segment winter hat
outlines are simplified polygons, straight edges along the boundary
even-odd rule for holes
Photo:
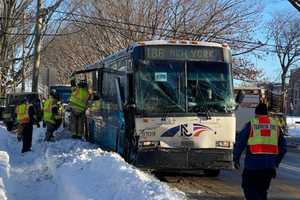
[[[255,109],[255,114],[258,115],[268,115],[268,109],[266,104],[264,103],[262,103],[260,102]]]

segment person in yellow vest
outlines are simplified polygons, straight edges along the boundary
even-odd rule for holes
[[[268,112],[267,105],[263,103],[259,103],[255,110],[256,116],[250,120],[237,136],[233,154],[234,166],[237,170],[241,166],[239,161],[242,153],[246,148],[246,154],[244,164],[244,169],[242,175],[242,186],[246,200],[267,200],[267,192],[271,183],[271,179],[276,177],[276,171],[287,150],[286,141],[280,128],[277,120],[268,116]]]
[[[51,141],[54,137],[53,133],[57,130],[61,123],[61,115],[60,110],[59,97],[53,89],[50,93],[49,98],[44,102],[43,113],[43,118],[46,124],[47,129],[46,130],[44,141]]]
[[[72,93],[69,102],[69,104],[71,108],[71,131],[73,135],[71,136],[74,138],[81,139],[83,135],[84,131],[85,117],[85,110],[86,112],[89,96],[88,85],[86,81],[82,80],[78,83],[78,84],[76,88]]]
[[[30,151],[31,151],[32,141],[33,123],[34,125],[35,121],[34,117],[35,113],[33,105],[29,104],[28,99],[25,97],[23,101],[16,107],[16,115],[17,121],[20,127],[21,127],[20,130],[23,143],[22,149],[22,153],[24,153]]]

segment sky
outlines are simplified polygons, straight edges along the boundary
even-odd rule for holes
[[[276,82],[280,82],[280,69],[279,61],[276,54],[272,53],[267,54],[263,54],[264,59],[260,59],[253,57],[255,56],[250,56],[253,63],[261,69],[263,70],[266,77],[269,81]],[[263,17],[262,24],[264,24],[272,19],[272,15],[281,11],[284,12],[295,12],[295,14],[300,14],[288,1],[289,0],[261,0],[264,7],[263,14],[262,12]],[[265,36],[261,32],[267,30],[262,25],[261,30],[257,30],[255,33],[254,38],[258,38],[261,42],[266,41]],[[271,44],[272,44],[272,41],[267,42]]]

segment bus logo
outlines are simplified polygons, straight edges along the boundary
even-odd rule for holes
[[[213,131],[212,129],[208,127],[201,124],[193,124],[193,136],[196,137],[200,136],[201,133],[207,131]]]
[[[188,128],[188,124],[181,124],[180,127],[181,136],[185,136],[189,137],[192,136],[192,133],[189,134],[188,131],[187,126]]]
[[[180,136],[184,136],[189,137],[193,136],[194,137],[199,137],[202,132],[210,131],[214,131],[212,129],[204,125],[200,124],[193,124],[192,133],[189,132],[188,128],[188,124],[181,124],[181,125],[173,127],[164,132],[161,136],[162,137],[173,137],[179,132],[180,132]]]

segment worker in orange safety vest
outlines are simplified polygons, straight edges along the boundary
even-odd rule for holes
[[[268,110],[267,105],[263,103],[259,103],[255,110],[256,116],[250,120],[237,136],[233,154],[234,154],[234,166],[237,170],[241,166],[239,161],[242,153],[246,148],[246,154],[244,164],[244,169],[242,175],[242,186],[246,200],[267,200],[267,192],[271,183],[271,179],[276,177],[276,171],[287,150],[286,141],[280,128],[277,120],[268,116]]]

